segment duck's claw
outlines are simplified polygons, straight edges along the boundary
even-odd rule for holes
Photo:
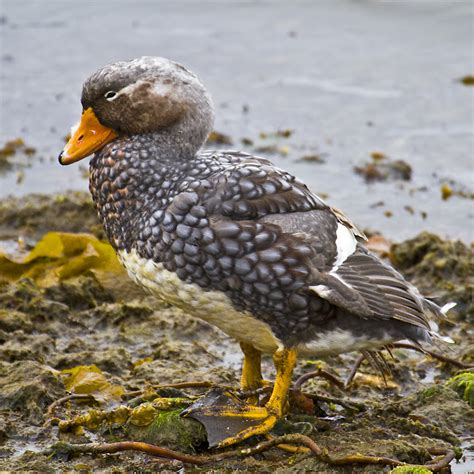
[[[273,428],[278,419],[276,415],[271,414],[267,408],[248,405],[243,402],[229,392],[216,388],[211,391],[192,405],[182,412],[182,416],[188,416],[202,423],[207,431],[208,440],[210,447],[225,447],[241,441],[253,435],[258,435],[266,433]]]

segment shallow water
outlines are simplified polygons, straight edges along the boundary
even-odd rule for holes
[[[453,461],[450,465],[451,471],[452,474],[469,474],[474,472],[474,450],[472,449],[473,445],[473,437],[468,437],[462,442],[461,447],[463,449],[463,453],[464,459],[460,462]]]
[[[321,0],[317,2],[124,2],[79,2],[4,0],[1,7],[1,119],[0,142],[21,136],[39,152],[19,185],[13,172],[0,177],[0,195],[59,191],[88,188],[78,166],[61,168],[55,159],[71,126],[79,119],[81,83],[89,73],[107,62],[146,54],[167,56],[185,64],[198,73],[214,95],[217,112],[216,129],[234,137],[234,148],[252,149],[239,144],[242,137],[257,139],[259,132],[290,128],[295,131],[289,139],[280,139],[278,144],[290,147],[288,157],[272,156],[273,161],[304,179],[313,190],[328,194],[328,202],[342,209],[362,227],[374,228],[393,238],[404,239],[426,228],[442,235],[471,241],[474,237],[472,200],[455,197],[442,202],[439,187],[447,179],[471,193],[474,186],[472,89],[461,84],[458,79],[472,72],[472,2],[416,1]],[[380,151],[394,159],[403,159],[413,167],[413,180],[406,183],[394,182],[369,185],[353,172],[353,166],[368,160],[371,151]],[[298,162],[299,157],[316,152],[324,154],[325,164]],[[394,214],[390,219],[383,214],[388,210]],[[411,205],[414,215],[403,209]],[[371,207],[382,200],[383,206]],[[428,213],[424,221],[421,211]]]

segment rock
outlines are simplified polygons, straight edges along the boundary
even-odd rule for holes
[[[8,337],[0,347],[0,359],[4,361],[12,362],[24,360],[33,360],[43,364],[49,355],[56,351],[54,339],[45,334],[24,334],[21,330],[16,333],[8,335],[13,336],[12,338]],[[4,339],[0,333],[0,340]]]
[[[18,198],[11,197],[0,201],[0,239],[15,238],[19,235],[32,238],[36,240],[48,231],[54,230],[68,232],[91,232],[101,239],[105,237],[99,222],[89,193],[71,192],[66,195],[57,195],[53,196],[37,194],[32,194],[26,197]]]
[[[130,438],[136,440],[167,447],[173,449],[183,450],[187,452],[192,451],[194,447],[206,443],[206,433],[204,427],[198,422],[190,418],[184,418],[179,415],[185,407],[178,408],[176,410],[164,411],[153,408],[153,403],[146,403],[135,409],[135,413],[130,417],[126,426],[126,431]]]
[[[0,378],[2,378],[0,396],[0,410],[11,410],[21,412],[21,418],[33,424],[37,425],[43,422],[45,413],[48,406],[57,399],[65,395],[65,389],[55,370],[50,367],[34,361],[19,361],[11,364],[3,362],[0,366]]]
[[[233,143],[231,137],[223,133],[216,131],[212,131],[208,136],[206,144],[232,145]]]
[[[23,332],[30,333],[34,327],[30,319],[30,316],[22,312],[13,310],[0,309],[0,331],[4,331],[7,333],[12,332],[18,330],[22,330]]]
[[[56,369],[60,370],[72,367],[78,365],[95,365],[102,370],[114,375],[123,375],[128,370],[134,368],[129,354],[124,348],[111,348],[104,350],[90,350],[77,352],[63,353],[57,354],[56,357],[51,359],[52,364]]]
[[[364,165],[354,167],[354,171],[364,177],[367,182],[377,181],[398,180],[408,181],[411,180],[412,172],[411,166],[403,160],[390,160],[385,155],[377,153],[371,153],[372,161],[364,163]]]
[[[435,294],[439,303],[444,304],[456,301],[457,305],[453,311],[458,314],[459,318],[474,322],[474,253],[472,249],[460,241],[444,240],[437,236],[428,232],[422,232],[417,237],[392,246],[390,254],[390,259],[393,265],[400,270],[424,293],[429,296]]]

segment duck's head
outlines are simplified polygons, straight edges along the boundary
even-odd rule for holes
[[[205,88],[195,75],[182,66],[165,58],[155,57],[142,57],[134,60],[113,63],[102,68],[90,76],[84,84],[81,99],[83,110],[81,120],[59,157],[59,162],[64,165],[70,164],[96,152],[118,137],[156,133],[156,140],[166,136],[166,141],[180,153],[195,154],[205,141],[212,127],[214,116],[212,102]]]

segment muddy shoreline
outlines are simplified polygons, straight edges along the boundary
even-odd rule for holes
[[[179,412],[196,397],[205,393],[210,388],[172,388],[165,385],[197,381],[238,388],[241,360],[237,344],[215,329],[151,298],[134,285],[118,267],[101,265],[101,259],[108,257],[107,248],[98,243],[104,237],[87,193],[52,196],[37,195],[0,201],[0,239],[2,251],[10,256],[10,267],[4,257],[0,264],[0,470],[50,472],[176,472],[182,463],[131,452],[103,455],[72,455],[59,448],[49,457],[43,452],[56,442],[81,443],[131,440],[147,442],[193,454],[207,453],[205,432],[197,421],[180,419]],[[394,458],[407,463],[423,464],[430,460],[429,448],[453,448],[459,458],[465,457],[465,464],[452,464],[453,472],[465,472],[472,456],[473,396],[472,369],[458,367],[412,351],[394,349],[394,359],[385,357],[392,371],[386,382],[372,366],[364,362],[350,387],[344,390],[323,378],[311,378],[302,388],[314,398],[292,398],[290,417],[275,428],[274,434],[305,433],[337,457],[356,453]],[[472,249],[460,242],[445,241],[427,232],[411,240],[392,245],[388,254],[394,264],[419,287],[442,303],[454,300],[460,303],[440,329],[457,343],[450,348],[442,346],[435,349],[467,366],[474,362],[472,283],[473,271]],[[253,472],[390,472],[390,466],[329,466],[307,454],[288,454],[275,447],[261,454],[197,467],[187,466],[187,472],[207,472],[241,470]],[[301,360],[294,378],[320,367],[344,381],[359,354],[348,354],[319,360]],[[52,238],[60,238],[62,253],[51,255],[47,244]],[[265,377],[273,378],[269,359],[264,361]],[[77,398],[51,406],[72,392]],[[25,256],[35,248],[36,257],[25,264]],[[255,446],[256,440],[249,440],[244,446]],[[71,270],[71,258],[77,265]]]

